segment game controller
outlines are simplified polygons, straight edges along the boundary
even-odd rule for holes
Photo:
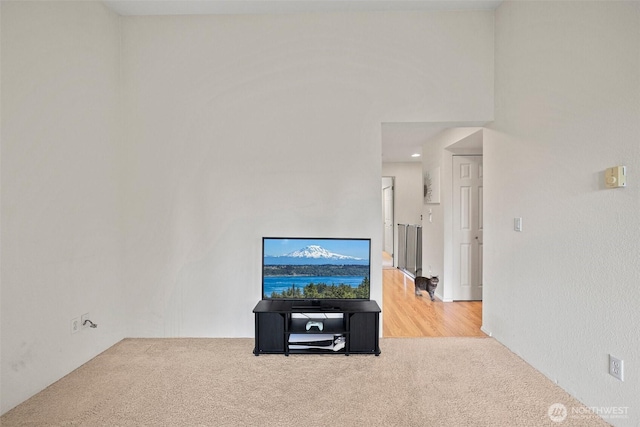
[[[313,327],[317,327],[321,332],[323,329],[323,322],[321,321],[309,320],[306,324],[306,330],[308,331]]]

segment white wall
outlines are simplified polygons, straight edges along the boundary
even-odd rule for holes
[[[398,239],[398,229],[397,224],[414,224],[421,225],[422,206],[423,200],[422,167],[420,162],[389,162],[382,164],[382,176],[395,177],[394,184],[394,265],[397,265],[397,259],[398,251],[397,247]]]
[[[262,236],[356,236],[373,238],[372,254],[381,254],[381,122],[471,118],[490,120],[493,108],[493,13],[486,12],[388,13],[362,13],[262,16],[138,17],[123,19],[123,65],[127,146],[126,158],[127,278],[130,336],[253,336],[252,308],[260,297],[260,244]],[[372,276],[372,297],[381,303],[381,259],[376,259]]]
[[[122,273],[122,243],[118,173],[119,122],[118,115],[118,17],[98,2],[8,2],[2,1],[1,122],[2,153],[1,166],[2,191],[1,320],[1,413],[6,411],[58,379],[121,339],[124,331]],[[70,320],[88,312],[99,327],[71,334]]]
[[[496,120],[484,137],[485,194],[486,224],[485,235],[485,285],[483,326],[486,330],[589,407],[629,407],[629,418],[607,420],[618,426],[636,426],[640,416],[640,351],[640,310],[640,216],[640,142],[640,4],[636,2],[506,2],[496,11]],[[626,165],[630,175],[627,189],[603,189],[603,170],[614,165]],[[627,373],[623,383],[608,375],[608,354],[623,358]],[[513,217],[523,217],[523,232],[513,232]]]

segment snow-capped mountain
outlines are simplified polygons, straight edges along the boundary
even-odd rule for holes
[[[282,255],[265,255],[263,261],[263,265],[341,265],[369,265],[369,258],[364,258],[332,252],[321,246],[314,244],[310,244],[305,247]]]
[[[323,259],[334,260],[361,260],[361,258],[345,255],[340,254],[331,252],[324,248],[320,246],[316,245],[310,245],[300,249],[292,252],[283,256],[285,257],[300,258]]]

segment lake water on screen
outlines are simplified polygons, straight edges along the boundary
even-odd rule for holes
[[[270,295],[274,292],[281,293],[286,290],[291,289],[292,285],[299,289],[303,288],[310,283],[317,284],[337,285],[344,284],[354,288],[358,287],[362,282],[364,278],[363,276],[333,276],[329,277],[325,276],[268,276],[263,278],[264,282],[264,295]]]

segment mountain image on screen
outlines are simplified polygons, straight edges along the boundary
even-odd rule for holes
[[[369,299],[369,241],[333,241],[328,244],[337,246],[336,250],[327,249],[318,242],[312,242],[295,249],[290,247],[291,241],[282,242],[278,239],[265,239],[263,266],[263,297],[271,299],[279,298],[292,299]]]
[[[318,245],[310,245],[283,255],[267,255],[264,260],[266,265],[277,265],[330,264],[338,264],[336,265],[351,264],[368,265],[368,260],[353,256],[342,254],[332,252]]]
[[[343,255],[331,252],[326,249],[321,247],[317,245],[309,245],[309,246],[285,255],[290,257],[311,258],[337,259],[344,260],[350,259],[359,260],[359,258],[354,257],[346,255]]]

